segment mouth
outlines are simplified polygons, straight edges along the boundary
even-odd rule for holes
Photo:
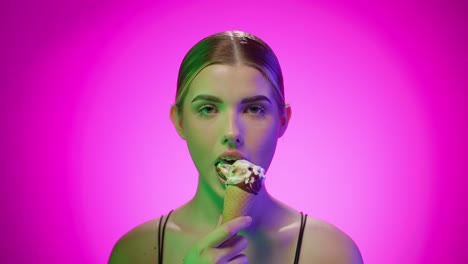
[[[227,176],[229,172],[230,167],[238,160],[242,158],[226,157],[220,157],[215,163],[215,167],[218,177],[218,178],[223,185],[224,185],[227,179]]]

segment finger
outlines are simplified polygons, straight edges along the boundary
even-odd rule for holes
[[[222,255],[221,262],[226,261],[232,259],[238,255],[244,250],[246,249],[248,245],[248,241],[245,237],[237,235],[227,240],[223,243],[217,248],[219,250],[221,257]]]
[[[240,254],[236,256],[227,262],[230,264],[248,264],[248,260],[247,256],[243,254]]]
[[[223,217],[224,216],[220,215],[216,228],[220,226],[221,225],[223,220]]]
[[[231,237],[237,234],[241,230],[249,226],[252,222],[252,218],[248,216],[243,216],[234,219],[223,224],[207,235],[200,243],[200,248],[211,247],[217,247],[226,240]]]
[[[238,235],[236,235],[228,239],[219,245],[217,248],[234,248],[238,245],[241,245],[246,247],[248,242],[246,238],[244,236]],[[246,248],[241,248],[240,252],[241,251]]]

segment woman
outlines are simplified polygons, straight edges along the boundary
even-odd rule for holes
[[[285,132],[291,117],[291,108],[285,104],[282,74],[278,60],[268,45],[255,36],[239,31],[228,31],[207,37],[195,45],[184,58],[178,75],[176,102],[171,108],[170,117],[180,137],[186,141],[192,158],[199,174],[197,191],[193,199],[165,216],[142,224],[130,231],[117,242],[110,256],[109,263],[242,263],[363,263],[358,248],[348,236],[330,224],[304,215],[275,199],[263,187],[258,194],[248,216],[242,216],[223,223],[221,217],[225,187],[218,177],[215,164],[220,158],[244,159],[262,167],[267,171],[275,152],[277,141]]]

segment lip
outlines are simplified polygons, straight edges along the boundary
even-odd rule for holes
[[[215,165],[221,160],[225,158],[245,159],[246,159],[244,155],[241,153],[237,151],[227,151],[225,152],[224,152],[220,155],[218,157],[215,161]]]

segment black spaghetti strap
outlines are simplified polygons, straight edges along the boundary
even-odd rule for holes
[[[164,224],[162,227],[162,235],[161,232],[161,226],[162,220],[164,216],[161,216],[160,221],[159,219],[158,234],[158,263],[161,264],[163,263],[164,242],[165,232],[166,226],[169,218],[173,210],[171,210],[167,216],[165,220]]]
[[[303,235],[307,219],[307,213],[304,218],[304,215],[301,211],[301,222],[300,231],[297,243],[296,251],[295,255],[294,264],[298,264],[300,255],[302,242],[303,238]]]
[[[160,264],[161,262],[161,244],[160,246],[161,242],[161,225],[163,216],[161,216],[159,221],[158,230],[158,262],[156,263]]]

